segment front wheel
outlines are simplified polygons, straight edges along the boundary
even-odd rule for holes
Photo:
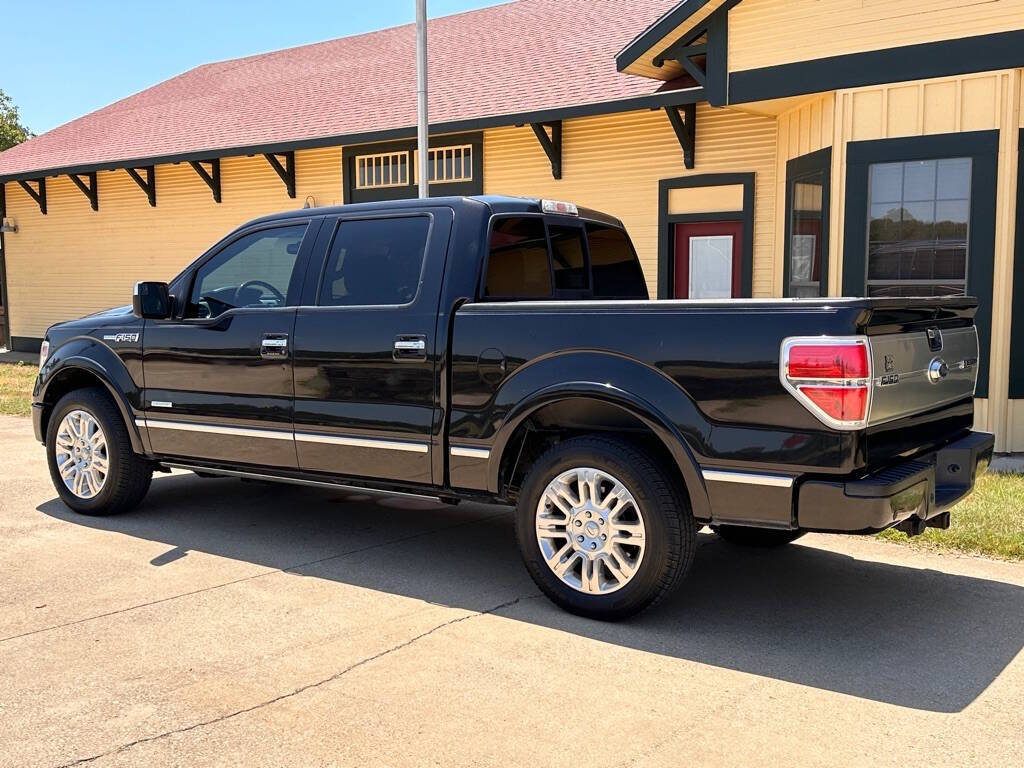
[[[538,587],[554,602],[570,612],[601,620],[619,620],[646,609],[668,594],[688,570],[693,560],[696,537],[694,520],[679,482],[639,447],[625,441],[597,436],[570,439],[551,448],[535,463],[525,479],[516,514],[517,539],[527,568]]]
[[[89,515],[108,515],[126,511],[137,505],[147,492],[152,478],[152,465],[145,459],[133,453],[128,433],[121,415],[106,393],[95,388],[71,391],[58,401],[49,419],[46,440],[47,459],[53,484],[64,503],[76,512]]]

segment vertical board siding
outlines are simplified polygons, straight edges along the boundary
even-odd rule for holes
[[[778,118],[778,148],[776,172],[776,201],[775,241],[772,280],[774,295],[782,296],[784,292],[784,275],[785,233],[786,167],[788,161],[831,146],[834,139],[834,122],[835,100],[834,94],[813,97],[800,105],[780,114]],[[838,213],[836,209],[837,201],[833,190],[831,198],[832,203],[830,215],[834,221]],[[832,190],[838,182],[833,177]],[[833,268],[830,263],[829,274]]]
[[[553,180],[549,163],[529,126],[487,130],[484,135],[484,186],[487,194],[527,195],[567,200],[614,215],[623,221],[637,248],[652,296],[657,294],[658,180],[688,175],[727,172],[755,172],[755,214],[753,296],[774,296],[772,251],[774,247],[776,126],[775,119],[699,105],[696,124],[695,169],[688,171],[683,167],[682,152],[664,111],[645,111],[568,121],[563,126],[563,180]]]
[[[156,166],[156,208],[150,207],[145,194],[124,170],[98,172],[99,212],[91,211],[88,200],[66,176],[47,179],[48,215],[41,215],[35,203],[16,182],[6,184],[8,215],[16,220],[20,231],[5,238],[11,335],[25,337],[42,337],[48,325],[102,309],[129,303],[134,282],[145,279],[168,280],[223,236],[247,220],[261,215],[300,207],[309,195],[318,206],[341,202],[341,153],[339,147],[296,152],[297,198],[288,198],[284,184],[262,156],[222,158],[222,204],[215,204],[210,190],[188,164]]]
[[[1006,31],[1024,27],[1024,0],[745,0],[730,11],[729,28],[729,71],[738,71],[834,56]]]
[[[997,451],[1024,440],[1024,435],[1010,435],[1008,428],[1009,320],[1011,311],[1015,213],[1016,209],[1017,128],[1021,120],[1021,70],[1010,70],[957,77],[841,91],[835,94],[833,173],[833,216],[830,249],[829,288],[832,295],[841,295],[841,258],[845,232],[846,142],[986,130],[1000,130],[995,243],[991,346],[981,353],[989,355],[989,398],[977,401],[976,427],[997,433]]]

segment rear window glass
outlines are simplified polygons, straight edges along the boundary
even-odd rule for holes
[[[586,228],[588,237],[594,298],[648,299],[649,295],[644,274],[628,237],[623,230],[594,223],[587,223]]]
[[[589,278],[586,267],[583,239],[583,228],[575,226],[549,225],[552,253],[552,262],[556,288],[560,290],[587,290],[589,286]]]
[[[547,298],[552,295],[551,272],[544,223],[541,217],[508,217],[494,220],[488,260],[485,293],[491,297]]]

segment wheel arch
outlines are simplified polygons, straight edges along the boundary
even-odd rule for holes
[[[550,385],[539,390],[519,402],[509,413],[492,446],[488,482],[490,492],[504,496],[519,461],[520,449],[537,415],[569,404],[590,403],[599,405],[596,413],[614,413],[634,421],[671,460],[670,468],[677,472],[690,502],[693,515],[698,519],[710,519],[710,504],[699,465],[681,433],[672,425],[671,420],[654,405],[635,393],[608,383],[578,381]],[[603,422],[595,421],[578,425],[576,433],[595,431],[613,432],[624,426],[620,419],[609,419]]]
[[[141,455],[147,452],[133,416],[134,411],[130,398],[138,399],[139,391],[123,362],[111,351],[97,353],[96,349],[107,349],[90,340],[76,340],[58,349],[45,363],[40,386],[35,397],[36,402],[43,404],[41,427],[44,437],[55,405],[67,393],[84,388],[97,388],[106,392],[118,409],[128,433],[133,451]]]

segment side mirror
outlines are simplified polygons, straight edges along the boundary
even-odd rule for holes
[[[172,308],[167,283],[159,282],[138,282],[135,286],[133,296],[133,313],[136,317],[152,319],[166,319],[170,317]]]

